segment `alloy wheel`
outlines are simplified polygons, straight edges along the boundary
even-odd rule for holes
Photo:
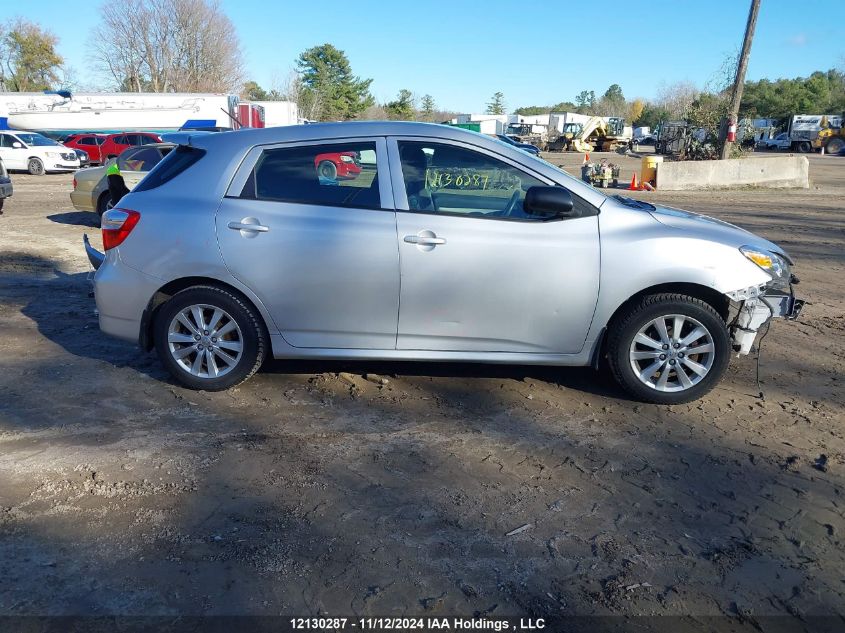
[[[186,307],[174,316],[168,327],[167,340],[168,349],[173,359],[183,370],[196,377],[203,378],[218,378],[224,376],[237,366],[243,354],[244,339],[240,327],[228,312],[212,305],[198,304]]]
[[[670,314],[653,319],[640,328],[631,343],[629,353],[630,364],[635,374],[642,383],[651,388],[663,392],[675,392],[684,391],[696,385],[706,377],[713,365],[715,357],[715,345],[711,333],[701,322],[688,316],[677,314]]]

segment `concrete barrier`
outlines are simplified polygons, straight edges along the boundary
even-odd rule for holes
[[[809,188],[809,162],[806,156],[786,156],[782,157],[751,158],[724,160],[692,161],[675,161],[659,163],[657,167],[657,190],[664,191],[711,189],[721,189],[743,187],[784,188]]]

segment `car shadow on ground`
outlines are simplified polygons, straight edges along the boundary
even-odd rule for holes
[[[96,213],[84,211],[70,211],[68,212],[58,213],[47,216],[47,219],[56,223],[81,226],[87,226],[100,229],[100,220]]]
[[[261,374],[300,374],[347,373],[360,376],[374,374],[380,377],[425,378],[452,378],[461,379],[472,378],[492,380],[538,381],[599,396],[620,399],[628,399],[627,395],[612,379],[607,371],[596,371],[588,367],[569,367],[423,361],[322,361],[269,359],[261,368]]]

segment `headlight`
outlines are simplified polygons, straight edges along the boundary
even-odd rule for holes
[[[789,285],[791,274],[789,262],[783,256],[769,251],[765,251],[749,246],[744,246],[739,249],[743,255],[767,273],[772,276],[771,287],[782,289],[787,289]]]
[[[341,155],[341,161],[346,163],[350,163],[354,162],[354,160],[351,156],[345,155]]]

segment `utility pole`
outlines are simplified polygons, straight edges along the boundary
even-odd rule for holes
[[[761,0],[752,0],[747,22],[745,34],[737,69],[728,116],[728,128],[733,127],[735,133],[738,118],[739,109],[743,92],[746,72],[755,28]],[[731,149],[733,143],[728,141],[727,136],[722,147],[720,158],[725,160],[729,157]]]

